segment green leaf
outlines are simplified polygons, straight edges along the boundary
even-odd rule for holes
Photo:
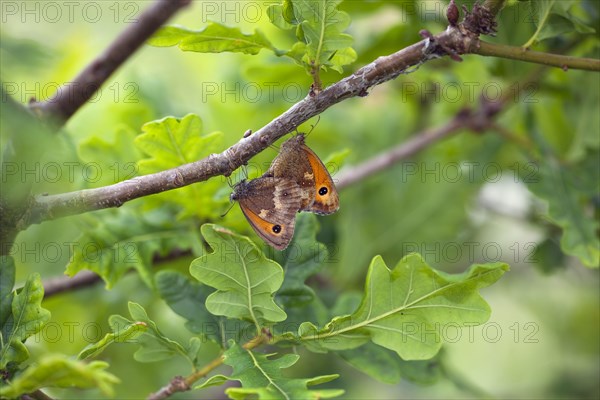
[[[4,333],[4,327],[8,319],[11,315],[12,301],[14,296],[13,291],[15,280],[15,266],[13,257],[4,255],[0,257],[0,332]]]
[[[197,283],[181,273],[169,270],[165,270],[157,273],[155,277],[157,289],[161,297],[165,300],[172,310],[187,320],[185,324],[186,328],[194,333],[200,334],[204,334],[208,337],[215,340],[219,340],[218,331],[214,326],[218,323],[216,318],[206,310],[205,303],[206,299],[212,290],[206,286]]]
[[[541,41],[545,39],[556,37],[568,33],[575,32],[585,34],[590,34],[595,32],[595,29],[590,26],[584,21],[577,17],[573,11],[577,8],[581,8],[581,2],[574,0],[563,0],[555,3],[548,18],[546,23],[541,30],[537,38],[537,41]],[[585,15],[585,11],[581,9],[578,13]]]
[[[306,322],[310,322],[316,325],[323,325],[329,321],[330,317],[329,310],[318,296],[314,296],[312,300],[308,303],[304,303],[300,305],[293,305],[286,308],[286,312],[287,316],[286,320],[275,325],[270,329],[272,336],[281,336],[285,338],[291,335],[292,339],[292,344],[294,344],[293,334],[297,332],[302,323]]]
[[[4,368],[10,361],[21,362],[27,359],[29,355],[27,350],[23,343],[27,338],[39,332],[50,318],[50,312],[40,306],[44,295],[44,290],[39,273],[34,273],[29,276],[24,286],[20,289],[12,299],[11,310],[11,315],[7,317],[2,329],[0,356],[0,369]],[[4,261],[10,270],[10,261],[4,260]],[[8,274],[10,279],[10,272]]]
[[[274,260],[278,262],[284,269],[284,278],[283,283],[276,296],[277,302],[285,308],[292,306],[298,306],[310,302],[314,296],[313,290],[304,283],[309,277],[317,273],[323,266],[328,257],[328,251],[324,244],[317,242],[316,236],[319,230],[319,225],[315,214],[302,213],[297,216],[294,237],[287,249],[277,254],[274,254]]]
[[[0,389],[0,396],[4,398],[15,398],[27,393],[33,392],[41,388],[51,387],[88,389],[97,388],[106,396],[114,396],[113,385],[121,383],[117,377],[105,371],[108,366],[106,362],[96,361],[85,363],[65,358],[63,356],[51,355],[43,358],[38,362],[30,366],[20,375],[15,378],[7,385],[3,385]]]
[[[173,26],[163,27],[158,31],[148,40],[148,44],[159,47],[165,47],[178,46],[181,50],[205,53],[235,52],[254,55],[259,53],[263,49],[270,49],[278,55],[281,54],[258,29],[252,34],[242,34],[239,28],[231,28],[215,22],[210,22],[205,28],[199,31],[190,30],[183,27]]]
[[[202,383],[193,387],[193,390],[201,389],[213,386],[219,386],[223,384],[228,381],[229,381],[229,377],[222,375],[215,375],[207,379]]]
[[[600,261],[600,241],[597,235],[600,223],[592,217],[589,207],[593,207],[593,199],[600,190],[600,173],[597,167],[600,163],[600,152],[595,151],[589,153],[584,162],[577,166],[560,165],[552,156],[544,157],[544,162],[540,166],[538,178],[528,182],[528,187],[534,194],[548,203],[547,217],[554,223],[562,228],[563,232],[560,242],[561,248],[565,253],[576,257],[587,267],[598,268]]]
[[[353,40],[352,36],[342,33],[350,24],[350,18],[348,14],[337,9],[342,0],[292,0],[294,20],[299,22],[297,36],[300,42],[305,44],[304,53],[301,58],[303,64],[310,70],[330,67],[339,72],[343,71],[341,67],[356,60],[356,53],[351,47]],[[287,55],[298,61],[298,54],[299,48],[294,48]],[[335,57],[339,51],[340,55]]]
[[[424,360],[404,361],[394,352],[369,342],[364,345],[354,349],[341,351],[337,353],[344,360],[357,369],[377,380],[384,383],[393,384],[398,383],[403,377],[413,382],[424,384],[430,384],[438,380],[441,375],[441,371],[439,367],[438,359]]]
[[[97,215],[85,215],[78,220],[82,225],[82,234],[74,243],[71,259],[66,270],[67,275],[73,276],[80,271],[86,269],[96,272],[105,281],[107,288],[111,288],[122,276],[126,272],[132,268],[137,270],[146,284],[152,288],[154,284],[152,267],[154,255],[165,256],[174,250],[184,251],[193,248],[198,237],[195,225],[188,223],[175,222],[172,214],[166,209],[154,210],[143,212],[127,207],[116,210],[106,210]]]
[[[358,309],[351,315],[333,318],[322,330],[310,323],[303,323],[298,332],[300,341],[310,349],[318,351],[331,350],[345,350],[355,348],[370,341],[394,351],[405,360],[422,360],[432,358],[440,349],[442,342],[440,332],[444,324],[481,324],[490,317],[490,309],[477,290],[495,283],[509,268],[507,264],[499,263],[474,265],[463,274],[451,275],[434,270],[417,254],[410,254],[402,259],[393,270],[389,270],[381,258],[377,256],[372,261],[367,274],[364,297]]]
[[[286,316],[285,312],[275,304],[273,298],[275,291],[280,288],[283,280],[283,270],[277,263],[266,258],[248,238],[236,234],[224,228],[211,224],[204,224],[201,229],[202,234],[208,244],[214,251],[203,256],[193,261],[190,267],[191,275],[202,283],[217,289],[206,299],[206,307],[212,314],[252,321],[258,331],[266,324],[284,320]]]
[[[542,30],[546,22],[550,15],[551,10],[556,0],[538,0],[536,1],[530,1],[529,6],[530,4],[531,11],[534,18],[534,22],[537,28],[532,36],[523,46],[524,48],[528,48],[532,46],[538,40],[538,36]]]
[[[93,183],[99,187],[127,180],[132,178],[138,175],[138,170],[137,161],[142,155],[133,145],[136,134],[131,128],[123,127],[116,132],[114,141],[110,142],[101,137],[93,136],[82,142],[78,150],[81,159],[103,172]]]
[[[78,354],[78,359],[82,360],[85,359],[98,356],[108,346],[113,343],[121,343],[133,341],[149,328],[147,326],[144,322],[136,322],[124,324],[117,324],[115,320],[110,324],[114,332],[108,333],[99,341],[88,345]]]
[[[276,4],[270,5],[267,9],[267,15],[269,16],[270,22],[274,24],[277,27],[283,30],[288,30],[293,28],[297,23],[294,19],[293,12],[293,8],[290,0],[282,2],[284,4]]]
[[[187,329],[219,344],[225,349],[228,340],[232,339],[238,342],[246,338],[247,334],[254,326],[249,322],[237,319],[220,317],[215,316],[206,310],[205,302],[212,289],[195,281],[180,273],[166,270],[156,274],[156,282],[157,290],[174,312],[186,319],[185,325]]]
[[[306,387],[328,382],[338,377],[338,375],[328,375],[305,379],[288,378],[283,375],[282,370],[290,367],[296,363],[299,358],[297,354],[286,354],[276,359],[270,358],[274,355],[265,355],[244,349],[235,343],[224,353],[224,363],[233,367],[233,373],[229,379],[241,381],[242,388],[227,388],[226,393],[231,399],[244,399],[250,397],[261,399],[319,399],[336,397],[342,395],[344,391],[335,389],[325,390],[310,390]]]
[[[190,359],[186,350],[177,342],[170,339],[162,334],[154,321],[149,318],[144,308],[140,305],[130,301],[128,304],[130,314],[133,320],[137,322],[142,322],[146,324],[148,328],[138,339],[137,342],[141,348],[134,354],[134,358],[138,361],[143,362],[153,362],[168,359],[176,355],[180,355],[187,359],[193,367],[194,361]]]
[[[144,308],[140,305],[130,301],[128,304],[131,319],[118,315],[112,315],[109,319],[109,323],[113,332],[106,335],[99,342],[89,345],[79,353],[80,359],[96,356],[106,349],[110,344],[115,343],[132,342],[138,344],[140,347],[133,356],[138,362],[150,362],[161,361],[177,355],[184,357],[193,367],[198,345],[191,340],[189,349],[185,349],[182,345],[177,342],[170,339],[162,334],[154,321],[149,318]]]
[[[143,133],[136,138],[134,145],[149,157],[138,162],[140,173],[145,174],[160,172],[202,159],[218,151],[223,137],[222,132],[215,132],[208,134],[202,134],[202,121],[197,115],[189,114],[182,118],[169,117],[147,123],[142,128]],[[223,202],[216,202],[212,195],[221,185],[221,181],[213,180],[202,184],[202,188],[198,185],[190,185],[180,188],[175,192],[171,191],[150,197],[148,204],[155,207],[164,207],[165,203],[175,205],[182,210],[178,215],[178,220],[191,216],[198,216],[202,218],[216,218],[219,214],[219,207]]]

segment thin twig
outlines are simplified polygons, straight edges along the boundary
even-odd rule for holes
[[[526,48],[499,44],[490,43],[483,41],[479,41],[479,47],[472,52],[484,56],[490,56],[511,59],[561,68],[565,70],[571,69],[575,69],[593,71],[600,71],[600,60],[596,59],[588,58],[567,56],[542,52],[533,51]]]
[[[175,377],[166,385],[157,391],[151,394],[146,398],[149,400],[160,400],[168,397],[177,392],[187,391],[190,390],[193,384],[200,379],[205,377],[216,368],[223,364],[224,360],[224,356],[221,355],[210,362],[201,369],[184,378],[180,376]],[[261,333],[243,345],[244,349],[249,351],[269,341],[269,335],[262,331]]]
[[[180,9],[190,4],[191,0],[157,0],[153,5],[139,15],[136,22],[127,27],[119,36],[98,58],[93,61],[69,84],[61,86],[53,97],[43,102],[33,102],[30,106],[37,114],[49,119],[60,127],[82,106],[86,103],[101,86],[148,38]]]

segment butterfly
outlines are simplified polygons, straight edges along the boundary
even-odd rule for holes
[[[268,244],[278,250],[283,250],[288,246],[293,237],[295,225],[295,215],[300,209],[302,201],[302,191],[294,180],[282,177],[263,176],[249,181],[243,180],[235,185],[230,199],[239,203],[242,212],[256,233]]]
[[[305,143],[305,134],[298,134],[283,143],[280,148],[280,152],[273,161],[269,169],[264,176],[271,176],[277,178],[285,178],[290,179],[297,183],[301,191],[301,203],[299,211],[306,211],[324,215],[331,214],[337,211],[339,207],[339,197],[333,181],[326,167],[314,152]]]

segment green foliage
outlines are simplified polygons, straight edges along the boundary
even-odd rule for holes
[[[73,249],[72,257],[67,268],[67,273],[72,276],[82,270],[87,269],[95,272],[103,278],[109,289],[130,269],[136,269],[149,287],[153,287],[152,263],[155,256],[165,256],[174,250],[188,250],[198,246],[196,242],[198,239],[194,232],[195,226],[189,223],[175,223],[171,215],[163,210],[155,210],[144,213],[131,207],[127,207],[117,210],[105,210],[102,216],[85,216],[79,221],[83,224],[82,233]]]
[[[538,175],[527,186],[539,197],[548,202],[548,207],[546,217],[561,228],[563,232],[560,242],[562,250],[567,254],[577,257],[584,265],[594,268],[598,268],[600,264],[600,240],[597,233],[600,225],[597,219],[591,218],[594,211],[594,198],[600,191],[600,173],[597,167],[600,163],[600,152],[596,151],[590,153],[583,163],[575,166],[561,165],[551,156],[546,157],[540,166]]]
[[[275,304],[273,297],[276,290],[281,286],[283,279],[283,270],[278,264],[271,260],[267,259],[249,239],[238,235],[224,228],[209,224],[204,224],[201,229],[205,240],[214,251],[193,261],[189,269],[192,276],[202,283],[217,289],[206,300],[206,309],[214,315],[222,315],[230,318],[245,319],[251,321],[259,333],[264,325],[283,320],[287,317],[285,312]]]
[[[352,349],[365,343],[370,340],[379,345],[394,351],[405,360],[424,360],[434,357],[443,344],[440,331],[446,323],[477,325],[486,322],[490,315],[490,308],[477,291],[496,282],[508,269],[508,265],[501,263],[482,265],[474,265],[465,273],[453,276],[436,271],[426,264],[419,255],[413,254],[402,259],[393,270],[389,270],[380,257],[375,257],[370,266],[365,286],[365,294],[359,308],[351,315],[335,318],[321,329],[310,323],[305,323],[299,328],[298,339],[315,351]]]
[[[595,29],[587,22],[581,19],[573,10],[577,8],[581,7],[581,2],[574,0],[563,0],[559,1],[553,0],[530,0],[529,3],[531,14],[537,28],[534,35],[522,46],[526,48],[531,47],[534,43],[569,33],[574,31],[580,33],[587,34],[596,33]]]
[[[138,175],[137,161],[141,158],[141,154],[133,145],[135,137],[135,132],[128,128],[124,127],[119,129],[115,136],[115,140],[111,142],[102,137],[91,137],[81,143],[79,147],[79,154],[81,159],[87,163],[94,163],[103,173],[99,174],[99,179],[93,183],[97,186],[103,186],[119,182],[130,179]]]
[[[109,322],[112,332],[106,335],[99,341],[89,345],[79,353],[79,358],[83,359],[98,355],[111,345],[115,343],[123,343],[130,342],[140,345],[133,357],[140,362],[155,362],[169,359],[175,356],[180,356],[187,360],[191,366],[195,366],[196,358],[200,343],[196,338],[192,338],[187,348],[162,334],[155,322],[149,318],[144,308],[136,303],[130,301],[128,305],[131,320],[119,315],[114,315],[109,318]]]
[[[167,303],[173,311],[186,319],[185,326],[190,332],[197,334],[203,339],[209,339],[225,348],[227,341],[231,339],[239,342],[245,334],[254,328],[250,322],[232,318],[227,318],[213,315],[206,309],[205,302],[207,297],[213,292],[209,287],[205,286],[178,272],[166,270],[156,274],[156,286],[160,295]]]
[[[94,361],[86,364],[82,362],[68,359],[62,356],[48,355],[35,364],[26,369],[23,373],[11,381],[9,385],[0,388],[0,395],[4,398],[15,398],[27,393],[33,392],[41,388],[49,387],[62,388],[76,388],[83,389],[98,388],[106,396],[114,397],[114,392],[113,385],[120,383],[120,380],[112,374],[105,371],[109,364],[101,361]]]
[[[161,28],[148,42],[152,46],[163,47],[178,46],[181,50],[206,53],[237,52],[254,55],[259,53],[263,49],[267,49],[272,50],[275,54],[280,55],[280,51],[275,48],[261,32],[257,30],[252,34],[242,34],[239,28],[231,28],[215,22],[211,22],[203,29],[199,31],[189,30],[183,27],[169,26]]]
[[[311,276],[317,274],[328,257],[327,247],[316,240],[316,236],[319,229],[317,219],[314,214],[302,213],[298,215],[296,223],[296,233],[292,241],[287,249],[281,252],[276,253],[274,259],[283,267],[284,273],[284,278],[283,283],[277,293],[276,300],[285,308],[302,305],[311,301],[315,296],[314,291],[304,283]]]
[[[286,54],[312,74],[317,76],[320,69],[330,68],[340,73],[343,73],[342,67],[356,61],[357,55],[352,47],[353,37],[342,32],[350,25],[350,18],[348,14],[337,9],[342,0],[287,0],[281,5],[271,5],[268,12],[271,22],[282,29],[296,28],[296,36],[298,40]]]
[[[50,312],[41,306],[44,293],[40,275],[36,273],[30,275],[22,288],[10,294],[8,285],[14,281],[14,265],[13,260],[7,257],[3,257],[1,267],[3,271],[1,277],[8,280],[1,285],[3,302],[2,309],[0,339],[0,369],[4,369],[9,362],[21,363],[29,357],[29,353],[24,344],[27,338],[39,332],[50,319]],[[10,314],[8,314],[8,304],[10,304]]]
[[[202,134],[202,122],[200,118],[192,113],[182,118],[167,117],[160,120],[146,123],[142,128],[143,133],[136,138],[135,146],[150,157],[138,161],[139,169],[141,174],[149,174],[162,171],[196,161],[216,152],[221,148],[222,135],[219,131],[208,134]],[[201,218],[216,218],[219,214],[217,205],[223,204],[214,201],[212,194],[218,186],[219,182],[215,180],[204,183],[202,190],[196,185],[192,185],[181,188],[177,196],[173,196],[167,193],[153,196],[153,207],[162,207],[166,204],[172,204],[181,209],[177,216],[180,220],[192,216],[197,216]]]
[[[439,356],[424,361],[420,360],[405,361],[392,351],[370,342],[357,348],[349,350],[345,350],[337,352],[340,357],[357,369],[365,373],[374,379],[384,383],[393,384],[400,382],[402,378],[421,384],[431,384],[437,381],[442,375],[440,364]]]
[[[337,397],[343,394],[343,390],[332,389],[328,390],[310,390],[306,387],[328,382],[338,377],[338,375],[328,375],[305,379],[298,379],[288,378],[283,375],[282,370],[290,367],[298,361],[299,356],[294,354],[287,354],[275,359],[270,356],[244,349],[234,343],[224,355],[224,363],[233,367],[233,373],[229,379],[241,381],[242,388],[228,388],[225,392],[231,399],[244,399],[251,396],[260,399],[316,399]]]
[[[119,316],[112,316],[109,320],[109,324],[114,332],[106,334],[100,341],[86,346],[78,355],[78,359],[82,360],[85,359],[98,356],[105,348],[114,343],[120,343],[129,342],[140,336],[143,332],[147,331],[148,327],[144,322],[139,322],[127,323],[124,319]]]
[[[598,294],[600,121],[597,117],[599,75],[583,71],[552,69],[518,61],[473,55],[456,64],[445,58],[425,63],[419,69],[369,91],[368,96],[345,101],[325,111],[308,144],[325,161],[335,181],[342,162],[355,166],[429,129],[445,125],[464,109],[479,109],[482,98],[509,95],[493,129],[474,135],[466,131],[432,144],[403,162],[340,190],[341,210],[331,217],[298,214],[295,238],[286,252],[277,252],[236,233],[252,231],[237,207],[221,220],[231,190],[223,177],[127,202],[123,207],[28,227],[0,260],[1,397],[15,397],[48,387],[55,398],[139,397],[165,386],[176,375],[192,376],[211,369],[188,396],[214,398],[226,393],[233,398],[324,398],[345,393],[348,398],[389,398],[393,390],[414,397],[482,397],[470,380],[498,399],[536,393],[539,397],[598,398]],[[52,96],[57,82],[67,82],[118,35],[132,8],[106,5],[110,21],[45,24],[23,24],[19,14],[3,13],[0,65],[4,74],[0,135],[2,228],[13,215],[5,211],[28,206],[31,196],[97,187],[175,168],[223,151],[248,129],[256,131],[306,95],[312,77],[315,88],[336,81],[346,65],[362,66],[421,40],[420,29],[438,33],[447,27],[444,4],[402,1],[285,0],[277,3],[218,2],[216,13],[208,14],[207,2],[195,2],[176,16],[178,22],[194,28],[164,27],[110,79],[59,133],[51,132],[19,107],[33,96],[40,100]],[[598,58],[598,1],[510,1],[498,18],[498,36],[486,40],[577,57]],[[85,268],[100,274],[110,292],[100,286],[55,294],[44,302],[41,281],[61,275],[67,259],[69,276]],[[513,265],[510,278],[484,292],[494,311],[492,320],[471,330],[489,317],[490,309],[478,292],[506,272],[506,261]],[[446,347],[443,328],[469,326],[469,337]],[[128,384],[117,385],[104,362],[81,363],[65,356],[78,353],[81,360],[110,359],[110,372]],[[487,327],[503,329],[498,342],[480,342]],[[268,166],[275,151],[266,150],[250,162]],[[99,181],[88,179],[80,173],[88,166],[100,169]],[[524,186],[548,206],[540,212]],[[331,380],[338,371],[341,376],[318,391],[307,387]],[[403,260],[389,270],[382,260]],[[109,331],[89,336],[108,321]],[[129,303],[129,315],[114,310]],[[534,267],[555,274],[542,278]],[[342,368],[342,360],[361,373]],[[566,345],[559,358],[552,350]],[[51,177],[61,167],[62,180]],[[69,388],[96,388],[83,393]],[[52,342],[56,326],[62,334]],[[243,387],[230,387],[232,379]]]
[[[0,256],[0,326],[4,327],[9,317],[12,317],[12,303],[14,295],[13,290],[15,279],[15,266],[13,257],[12,256]],[[1,337],[4,338],[4,333]]]

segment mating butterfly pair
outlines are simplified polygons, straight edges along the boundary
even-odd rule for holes
[[[339,207],[339,198],[332,179],[325,166],[318,157],[305,143],[305,134],[298,134],[281,145],[280,153],[273,161],[268,171],[262,177],[249,181],[244,180],[236,184],[230,199],[239,202],[241,210],[255,231],[266,243],[279,250],[285,249],[289,245],[294,233],[296,212],[305,211],[323,215],[334,213]]]

